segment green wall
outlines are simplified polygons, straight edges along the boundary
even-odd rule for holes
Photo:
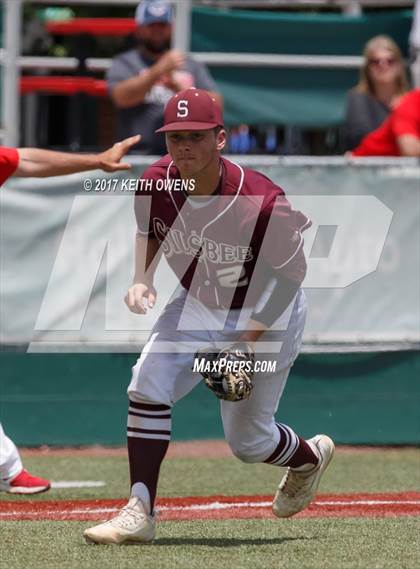
[[[408,37],[412,21],[413,11],[404,9],[366,12],[358,16],[351,16],[339,14],[312,12],[308,10],[297,13],[281,11],[235,10],[220,10],[212,8],[195,7],[192,14],[192,34],[191,41],[192,51],[260,52],[266,53],[333,55],[361,55],[364,44],[375,35],[384,34],[391,36],[406,56],[408,51]]]
[[[399,10],[365,13],[359,16],[313,12],[291,13],[279,11],[229,10],[195,7],[193,11],[191,49],[197,52],[252,52],[274,54],[309,55],[361,55],[366,42],[374,36],[384,34],[391,36],[406,56],[408,51],[408,37],[412,20],[412,10]],[[232,67],[214,66],[211,71],[224,97],[224,112],[226,124],[272,124],[293,125],[310,128],[335,126],[344,120],[346,92],[358,82],[358,69],[337,69]]]
[[[417,444],[420,440],[420,404],[419,394],[420,356],[418,352],[408,351],[388,353],[313,355],[301,355],[294,367],[280,405],[278,419],[291,425],[304,437],[319,432],[329,433],[338,443],[369,444]],[[0,386],[0,417],[6,431],[20,445],[82,445],[97,444],[120,445],[125,441],[126,401],[125,389],[130,378],[130,369],[136,359],[136,354],[23,354],[2,352],[0,356],[1,381]],[[174,440],[217,438],[223,437],[218,410],[218,402],[206,388],[200,385],[196,390],[176,406],[174,412]]]

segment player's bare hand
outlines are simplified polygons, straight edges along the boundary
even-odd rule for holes
[[[125,302],[130,311],[139,314],[146,314],[148,309],[153,307],[156,301],[157,294],[155,289],[152,285],[137,283],[130,287],[124,299]]]
[[[125,162],[121,162],[121,159],[128,153],[130,149],[140,141],[141,137],[140,135],[135,135],[116,143],[109,149],[98,155],[98,167],[106,172],[112,172],[131,169],[131,165]]]
[[[160,75],[163,75],[177,69],[181,68],[185,63],[185,54],[180,51],[175,49],[171,49],[164,54],[155,65]]]

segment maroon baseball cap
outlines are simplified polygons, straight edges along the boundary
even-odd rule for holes
[[[165,107],[164,116],[164,126],[155,132],[164,132],[184,130],[208,130],[219,126],[223,126],[223,118],[221,110],[215,98],[206,91],[201,89],[189,88],[179,92],[170,99]]]

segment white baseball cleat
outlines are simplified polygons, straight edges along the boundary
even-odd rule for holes
[[[303,472],[292,469],[289,467],[278,488],[272,506],[272,510],[275,515],[280,518],[290,517],[306,508],[315,496],[322,475],[332,459],[334,452],[334,443],[328,436],[320,434],[306,441],[315,446],[320,458],[320,463],[312,470]]]
[[[154,540],[156,523],[154,515],[149,515],[145,510],[143,503],[137,497],[132,496],[125,507],[121,509],[117,516],[108,521],[85,530],[83,534],[87,543],[108,544],[150,543]]]

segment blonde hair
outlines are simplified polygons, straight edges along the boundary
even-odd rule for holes
[[[364,61],[359,73],[359,81],[355,88],[359,92],[375,95],[374,86],[369,73],[369,63],[373,52],[378,49],[385,49],[390,51],[400,65],[400,72],[396,81],[396,86],[397,94],[401,95],[409,90],[409,85],[401,52],[398,46],[393,39],[385,35],[380,35],[372,38],[366,43],[363,51]]]

